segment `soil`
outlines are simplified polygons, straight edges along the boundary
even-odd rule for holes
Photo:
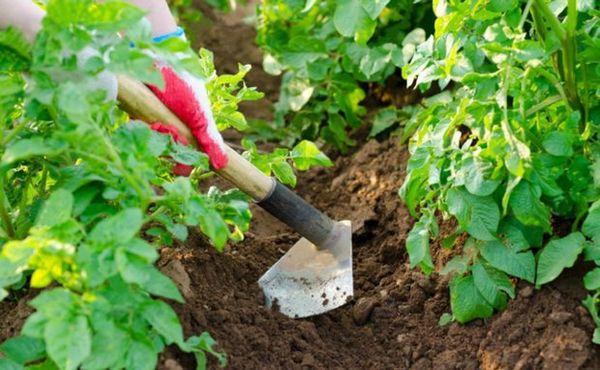
[[[352,302],[327,314],[307,319],[293,320],[264,307],[261,292],[256,280],[299,238],[265,213],[256,212],[252,231],[243,243],[232,246],[223,254],[213,251],[197,234],[187,246],[163,251],[162,270],[180,283],[187,300],[186,305],[177,305],[176,309],[189,334],[208,330],[228,354],[230,368],[307,369],[480,369],[600,369],[600,351],[590,340],[594,326],[588,313],[579,303],[587,295],[581,286],[581,273],[573,268],[554,283],[538,291],[528,284],[519,283],[519,296],[510,302],[507,309],[488,320],[477,320],[466,325],[453,324],[443,327],[438,325],[439,316],[449,311],[447,280],[435,273],[430,279],[409,268],[404,241],[413,221],[397,195],[397,190],[405,175],[406,148],[393,139],[381,142],[370,141],[352,156],[338,159],[334,169],[319,169],[303,175],[298,190],[305,198],[337,219],[350,219],[353,223],[355,298]],[[175,359],[183,369],[193,368],[193,361],[172,351],[168,356],[170,367]],[[434,253],[437,262],[446,258],[445,253]]]
[[[566,369],[600,369],[600,347],[590,343],[594,324],[580,302],[586,295],[581,283],[581,265],[569,270],[556,281],[538,290],[527,284],[519,283],[518,297],[510,302],[506,310],[487,320],[476,320],[466,325],[452,324],[440,327],[437,322],[442,314],[450,311],[447,279],[436,274],[429,278],[409,268],[404,242],[413,221],[396,193],[405,176],[407,149],[395,138],[368,141],[351,155],[337,158],[333,168],[312,170],[299,176],[298,193],[336,219],[350,219],[353,224],[353,242],[355,295],[351,302],[329,313],[306,319],[291,319],[265,307],[257,280],[300,237],[257,207],[253,207],[254,219],[252,228],[243,242],[227,247],[224,253],[217,253],[201,235],[193,231],[187,245],[161,249],[160,269],[178,284],[186,300],[186,305],[173,304],[188,336],[207,331],[218,341],[218,348],[228,354],[228,369]],[[266,95],[274,100],[278,81],[260,71],[260,54],[252,44],[254,33],[251,27],[232,16],[224,17],[208,12],[216,31],[207,32],[204,41],[215,52],[218,67],[230,69],[229,60],[253,64],[255,68],[250,83],[262,89],[275,89]],[[0,341],[16,333],[31,310],[26,304],[34,292],[17,301],[0,303]],[[195,369],[194,359],[170,347],[161,358],[160,369]],[[244,108],[249,116],[268,118],[270,107],[265,103]],[[434,244],[432,248],[437,267],[449,258],[447,252]]]

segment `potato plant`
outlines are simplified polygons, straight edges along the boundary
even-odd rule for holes
[[[214,350],[214,341],[207,332],[185,338],[179,320],[167,301],[184,302],[175,284],[152,264],[160,257],[156,249],[187,239],[189,226],[198,228],[219,251],[228,242],[242,239],[251,219],[246,196],[237,190],[222,191],[214,187],[204,193],[198,185],[211,174],[206,156],[190,147],[177,144],[170,137],[150,130],[145,123],[130,120],[114,101],[107,100],[97,76],[105,71],[132,76],[145,82],[161,85],[162,80],[150,55],[158,55],[179,68],[207,79],[218,127],[244,129],[247,120],[236,110],[239,101],[259,99],[262,95],[242,82],[249,67],[241,65],[239,74],[216,76],[210,52],[193,53],[187,43],[177,39],[157,44],[151,43],[150,29],[142,11],[124,1],[50,0],[46,6],[47,15],[34,45],[30,45],[16,29],[0,30],[0,300],[19,299],[20,291],[29,287],[41,290],[29,304],[36,310],[26,321],[19,335],[0,344],[0,369],[155,369],[158,355],[169,344],[195,355],[198,368],[206,367],[208,353],[225,365],[225,355]],[[312,143],[305,142],[291,150],[279,150],[276,165],[288,183],[294,179],[292,165],[303,170],[316,163],[331,164]],[[174,163],[195,166],[190,177],[173,176]],[[270,169],[270,159],[261,157],[264,170]],[[92,50],[92,57],[81,58],[83,50]]]
[[[438,239],[445,248],[454,248],[458,236],[466,233],[468,238],[460,253],[445,265],[441,273],[452,274],[450,293],[453,318],[460,322],[488,317],[505,307],[508,299],[515,296],[514,278],[523,279],[539,287],[552,281],[580,258],[600,266],[600,149],[598,139],[600,119],[600,13],[592,1],[560,0],[556,1],[437,0],[432,3],[436,13],[435,34],[418,46],[410,62],[402,68],[407,81],[425,90],[435,82],[443,89],[453,83],[453,88],[425,102],[425,107],[405,125],[403,137],[410,140],[410,157],[406,178],[400,193],[414,217],[418,218],[406,241],[411,264],[428,274],[434,270],[430,249],[430,239]],[[600,299],[600,269],[596,266],[584,276],[584,284],[591,294],[584,302],[599,328],[594,334],[593,342],[600,343],[600,320],[598,314]],[[454,218],[458,225],[451,235],[440,235],[439,220]]]
[[[263,66],[268,73],[283,76],[279,101],[275,105],[275,121],[269,131],[267,125],[254,127],[265,136],[290,143],[302,139],[315,140],[320,138],[343,152],[356,144],[348,133],[362,124],[366,108],[361,104],[366,95],[366,83],[381,84],[408,61],[417,43],[424,40],[425,34],[422,28],[412,31],[417,25],[424,28],[429,22],[431,5],[426,1],[400,0],[371,1],[367,0],[316,0],[302,1],[280,0],[262,0],[258,9],[257,43],[265,51]]]

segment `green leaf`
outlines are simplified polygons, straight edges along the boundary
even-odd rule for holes
[[[506,12],[513,9],[514,8],[519,4],[519,0],[490,0],[487,6],[487,9],[494,12]]]
[[[293,187],[295,186],[297,181],[296,176],[290,164],[287,161],[283,160],[281,161],[276,161],[271,164],[271,169],[278,180],[285,184],[287,184]]]
[[[49,320],[46,325],[44,333],[44,337],[48,354],[51,359],[57,364],[59,368],[67,370],[75,370],[91,352],[91,332],[86,317],[79,315],[73,315],[60,318],[54,318]]]
[[[388,71],[392,61],[393,52],[398,48],[392,44],[385,44],[385,45],[369,49],[364,56],[360,60],[359,69],[369,80],[375,79],[375,76],[382,72]]]
[[[485,318],[490,317],[493,313],[493,308],[481,295],[475,285],[473,276],[469,275],[470,276],[458,276],[453,279],[450,284],[450,302],[453,315],[459,323],[464,323],[477,318]]]
[[[526,181],[521,181],[515,188],[510,196],[509,204],[516,218],[525,225],[536,226],[540,227],[545,230],[550,230],[550,213],[548,209],[540,199],[541,195],[541,191],[539,187]]]
[[[369,134],[369,137],[373,137],[381,133],[391,127],[398,122],[398,110],[394,107],[390,107],[379,110],[375,116],[372,127]]]
[[[451,188],[447,194],[447,199],[448,211],[456,217],[461,227],[465,230],[472,236],[478,239],[487,241],[494,240],[500,218],[500,214],[498,206],[492,197],[481,197],[473,195],[459,188]]]
[[[141,314],[164,339],[166,344],[176,343],[179,344],[183,343],[183,332],[177,316],[171,307],[163,301],[151,300],[142,305],[141,310]]]
[[[0,32],[0,45],[6,47],[10,48],[13,52],[17,54],[26,61],[30,61],[31,58],[32,46],[23,33],[20,29],[10,26]]]
[[[590,238],[597,239],[600,235],[600,201],[595,201],[588,210],[588,214],[584,221],[582,225],[582,230],[583,234],[584,234]]]
[[[210,202],[198,197],[193,199],[189,206],[192,208],[192,216],[198,223],[203,233],[208,236],[217,249],[217,250],[221,251],[228,240],[229,232],[227,225],[218,211],[211,207]]]
[[[557,131],[552,131],[546,135],[542,143],[543,147],[548,153],[556,156],[569,157],[573,155],[572,141],[569,135],[563,132]]]
[[[530,248],[530,244],[526,237],[524,236],[522,231],[516,227],[508,223],[503,223],[500,228],[500,232],[502,236],[502,243],[508,247],[512,250],[516,252],[526,251]]]
[[[215,350],[214,347],[216,345],[216,341],[211,337],[209,333],[204,332],[199,336],[193,336],[188,339],[180,348],[186,352],[193,352],[196,354],[202,354],[199,359],[206,359],[203,352],[208,352],[216,358],[220,366],[223,367],[227,365],[227,359],[226,355]],[[201,368],[199,363],[197,368]]]
[[[600,328],[596,328],[594,331],[592,339],[593,343],[600,345]]]
[[[143,223],[143,216],[141,210],[137,208],[127,208],[110,217],[99,222],[92,230],[89,235],[88,240],[95,243],[102,244],[109,244],[114,243],[118,244],[125,243],[133,238],[139,231]]]
[[[600,240],[596,239],[595,237],[594,241],[587,243],[584,247],[584,260],[587,261],[593,261],[598,265],[600,265]]]
[[[511,298],[515,298],[515,293],[514,288],[507,276],[503,273],[481,263],[477,263],[472,266],[472,272],[475,284],[479,292],[490,305],[497,309],[503,309],[506,304],[506,298],[505,294],[508,294]]]
[[[311,99],[315,88],[309,79],[304,77],[296,76],[285,74],[283,78],[282,89],[280,98],[278,104],[287,107],[292,111],[297,112]]]
[[[600,293],[597,293],[593,296],[588,295],[582,302],[583,305],[587,308],[591,315],[592,319],[599,328],[600,326],[600,315],[598,311],[598,307],[597,304],[600,303]]]
[[[47,13],[47,18],[62,27],[67,28],[72,25],[85,26],[95,29],[107,32],[117,32],[141,20],[145,13],[140,9],[133,5],[125,2],[113,1],[99,4],[91,1],[62,0],[58,1],[49,1],[46,9]]]
[[[531,251],[523,252],[518,252],[506,246],[500,242],[495,240],[495,241],[486,242],[479,248],[482,255],[490,265],[506,273],[523,279],[533,283],[535,278],[535,259]]]
[[[360,0],[360,4],[363,8],[368,14],[371,19],[376,20],[379,15],[390,1],[391,0]]]
[[[38,339],[44,339],[44,328],[47,321],[44,315],[39,312],[35,312],[27,318],[25,322],[21,331],[21,334],[30,337]]]
[[[36,225],[45,226],[49,226],[49,227],[63,223],[70,219],[74,202],[74,198],[71,192],[64,189],[58,189],[51,194],[49,198],[45,201],[41,210],[37,218]]]
[[[183,298],[174,283],[144,259],[138,256],[128,253],[122,248],[117,251],[115,258],[118,270],[125,282],[138,284],[152,294],[174,300],[183,304]]]
[[[589,290],[595,290],[600,289],[600,267],[596,267],[596,268],[592,270],[587,273],[586,274],[583,279],[585,288]]]
[[[413,227],[409,233],[406,240],[406,248],[409,255],[410,264],[411,268],[419,266],[424,273],[428,275],[435,269],[431,258],[429,242],[429,231],[425,223],[419,220]]]
[[[336,0],[337,5],[335,10],[333,19],[336,30],[343,36],[348,37],[352,37],[358,44],[364,44],[370,39],[374,32],[377,24],[369,15],[361,5],[361,0]]]
[[[307,140],[303,140],[293,148],[290,154],[295,166],[300,170],[303,171],[307,170],[313,166],[321,166],[328,167],[333,165],[330,159],[321,151],[317,147],[313,142]]]
[[[47,359],[43,361],[44,362],[33,364],[35,365],[29,365],[26,370],[60,370],[55,363],[50,360],[51,359]]]
[[[9,339],[0,345],[0,352],[5,354],[3,355],[19,364],[24,364],[30,362],[39,360],[43,358],[45,353],[45,346],[43,341],[39,339],[21,335]]]
[[[574,232],[563,238],[551,240],[542,250],[538,259],[538,264],[536,284],[538,286],[545,284],[552,281],[559,276],[563,269],[573,266],[578,256],[583,250],[585,243],[585,238],[580,232]]]
[[[448,325],[452,322],[454,321],[454,317],[452,314],[448,313],[443,313],[440,317],[438,323],[439,326],[444,326]]]
[[[149,292],[154,295],[166,298],[171,299],[180,303],[185,302],[174,282],[158,270],[154,268],[148,270],[149,277],[147,281],[144,286],[147,290]]]
[[[156,368],[158,357],[158,350],[155,348],[150,340],[146,338],[141,338],[137,337],[132,341],[128,349],[126,360],[126,368],[132,370],[153,370]]]
[[[41,293],[29,303],[33,307],[47,319],[57,318],[62,318],[69,313],[69,309],[74,307],[77,305],[79,297],[65,288],[55,288],[57,289],[47,290]],[[35,338],[36,336],[25,333],[24,334]]]
[[[13,143],[7,148],[2,157],[2,162],[7,163],[12,163],[21,160],[23,160],[38,156],[53,156],[58,154],[66,147],[66,143],[55,140],[49,139],[44,140],[42,137],[36,137],[31,139],[23,139]]]
[[[102,317],[103,322],[99,323],[94,323],[94,334],[92,340],[92,348],[91,355],[85,359],[82,368],[86,370],[101,370],[109,368],[115,368],[122,360],[126,355],[129,344],[129,338],[124,330],[120,328],[112,321]]]
[[[448,261],[440,273],[442,275],[456,274],[461,275],[465,274],[468,271],[470,262],[470,257],[465,255],[458,255],[453,257],[450,261]]]
[[[209,170],[209,164],[207,155],[189,146],[176,144],[172,146],[172,149],[169,153],[175,162],[199,168],[204,171]]]
[[[5,370],[24,370],[24,368],[22,365],[15,362],[7,358],[0,357],[0,369]]]
[[[486,162],[478,157],[467,157],[463,163],[463,168],[465,172],[464,179],[466,188],[471,194],[479,196],[487,196],[492,194],[498,187],[501,181],[493,180],[487,178],[493,169],[491,164]]]

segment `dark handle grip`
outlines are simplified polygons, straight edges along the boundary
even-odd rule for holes
[[[320,249],[325,247],[324,243],[329,237],[335,223],[329,217],[318,210],[304,200],[279,182],[276,183],[272,191],[265,199],[257,203],[261,207],[293,229],[314,244]]]

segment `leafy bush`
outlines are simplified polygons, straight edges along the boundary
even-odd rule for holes
[[[366,82],[382,83],[407,62],[414,50],[414,45],[425,39],[425,33],[421,28],[409,33],[415,26],[424,23],[430,7],[427,2],[410,0],[365,1],[361,0],[320,0],[298,1],[264,0],[259,4],[257,44],[265,51],[264,67],[267,72],[275,75],[282,74],[281,95],[275,106],[274,138],[287,142],[303,139],[314,140],[321,138],[343,151],[356,144],[348,135],[349,130],[359,127],[366,110],[361,104],[366,95],[364,88]]]
[[[123,1],[49,0],[42,30],[34,45],[29,45],[18,31],[10,28],[0,32],[0,299],[14,299],[11,291],[28,285],[34,288],[45,288],[30,303],[37,311],[27,319],[20,335],[0,345],[0,368],[20,369],[33,362],[46,368],[73,369],[133,368],[155,369],[158,353],[171,344],[195,355],[199,368],[205,367],[209,352],[223,365],[226,357],[213,349],[214,342],[207,332],[185,339],[178,319],[171,307],[160,299],[183,302],[183,298],[173,282],[152,265],[158,258],[157,248],[187,239],[189,226],[198,227],[220,251],[229,240],[241,240],[251,218],[246,196],[237,190],[223,191],[213,187],[205,193],[199,190],[201,181],[210,174],[206,156],[190,147],[177,144],[168,136],[151,131],[146,124],[129,119],[100,87],[98,75],[106,71],[127,75],[161,86],[162,80],[149,55],[158,55],[175,66],[206,78],[219,128],[244,128],[246,120],[237,110],[238,102],[261,98],[261,94],[242,84],[248,66],[241,66],[239,74],[216,76],[210,52],[202,50],[199,59],[185,42],[175,39],[159,44],[150,43],[150,29],[140,10]],[[289,159],[300,169],[315,163],[329,164],[327,158],[309,143],[281,154],[293,176]],[[196,167],[190,177],[175,177],[172,173],[174,162]],[[84,50],[97,50],[85,59],[80,58]]]
[[[457,236],[466,233],[468,238],[460,254],[447,263],[442,272],[453,274],[450,290],[452,313],[458,322],[487,317],[506,306],[507,298],[514,298],[515,290],[510,277],[518,277],[539,286],[555,280],[565,268],[573,266],[579,255],[600,265],[600,192],[598,131],[600,126],[600,14],[592,2],[529,0],[525,2],[484,0],[454,1],[433,1],[437,17],[434,35],[418,46],[409,64],[402,68],[407,81],[425,90],[435,81],[443,88],[451,82],[457,84],[455,89],[427,101],[424,108],[406,124],[404,138],[411,137],[408,173],[400,193],[413,215],[418,218],[406,241],[411,265],[429,273],[434,270],[430,250],[430,238],[439,239],[444,247],[453,248]],[[600,269],[596,267],[585,276],[584,284],[593,293],[585,302],[599,327]],[[457,219],[458,226],[452,235],[440,235],[439,219]],[[599,328],[593,340],[600,344]]]

